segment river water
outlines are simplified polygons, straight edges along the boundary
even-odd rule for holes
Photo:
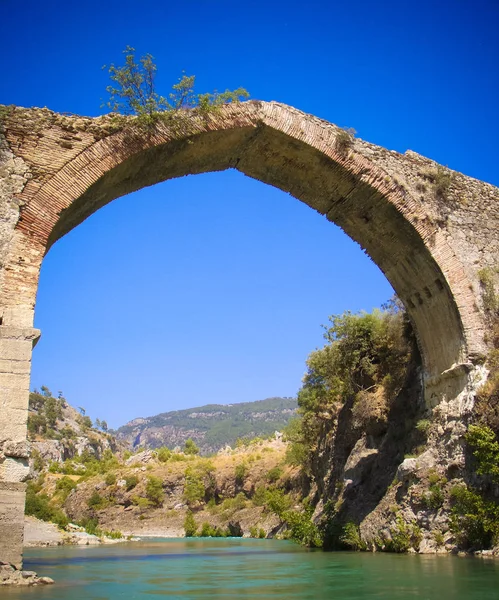
[[[238,599],[361,600],[372,599],[395,600],[499,600],[499,560],[468,557],[353,553],[326,553],[315,550],[308,550],[288,541],[240,539],[204,539],[170,539],[133,542],[101,547],[60,547],[28,550],[25,554],[25,568],[56,579],[56,585],[17,589],[0,587],[0,598],[7,600],[55,599],[80,600],[153,599],[162,596],[171,599]]]

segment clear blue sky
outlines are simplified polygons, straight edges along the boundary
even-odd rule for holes
[[[236,402],[297,393],[308,352],[323,344],[321,325],[329,314],[375,307],[390,297],[391,288],[374,264],[334,226],[288,195],[231,171],[173,180],[114,201],[57,243],[43,262],[35,319],[43,334],[34,354],[32,386],[62,390],[70,402],[116,427],[131,418],[211,402]],[[0,58],[0,102],[98,116],[108,80],[102,65],[120,61],[126,44],[156,56],[159,90],[166,92],[182,71],[196,75],[199,92],[245,86],[254,98],[280,101],[344,126],[354,127],[361,138],[402,152],[410,148],[462,172],[498,185],[499,2],[472,0],[401,2],[342,1],[206,2],[126,1],[46,2],[1,0],[3,53]]]

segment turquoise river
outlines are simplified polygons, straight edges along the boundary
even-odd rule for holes
[[[20,589],[6,588],[0,589],[1,600],[53,599],[92,600],[139,599],[163,597],[173,599],[238,599],[361,600],[372,599],[395,600],[499,600],[499,560],[469,557],[377,554],[359,553],[328,553],[308,550],[288,541],[204,538],[200,539],[158,539],[99,547],[60,547],[28,550],[25,555],[25,568],[56,579],[55,585]]]

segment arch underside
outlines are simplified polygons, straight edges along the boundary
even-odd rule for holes
[[[205,132],[189,138],[154,146],[133,154],[106,173],[61,212],[48,241],[47,248],[101,207],[121,196],[162,181],[187,175],[235,168],[246,175],[285,191],[308,205],[339,226],[362,247],[383,272],[406,307],[416,331],[427,377],[434,377],[466,360],[466,342],[459,311],[446,279],[427,245],[413,225],[385,195],[316,148],[269,126],[260,125]],[[338,258],[332,255],[321,260],[333,261]]]

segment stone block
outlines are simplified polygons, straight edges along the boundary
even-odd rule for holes
[[[0,338],[0,359],[8,359],[16,361],[24,361],[31,362],[32,346],[32,340],[21,340]]]
[[[0,388],[5,388],[21,390],[25,390],[29,391],[30,378],[29,373],[0,373]]]
[[[20,458],[5,457],[2,462],[0,459],[0,481],[5,481],[18,483],[27,481],[28,480],[30,472],[28,459]]]
[[[27,421],[28,413],[27,409],[20,409],[5,407],[0,405],[0,441],[12,441],[17,442],[26,440],[27,428]]]
[[[18,375],[18,374],[25,375],[29,375],[31,370],[31,365],[30,361],[22,360],[14,360],[4,359],[0,358],[0,373],[8,373]]]
[[[29,441],[25,440],[26,441],[8,441],[4,443],[2,450],[5,456],[15,458],[22,458],[27,459],[30,455],[31,445]]]
[[[16,389],[0,387],[0,409],[3,410],[7,408],[28,410],[29,401],[29,390],[23,389]],[[0,413],[0,422],[2,422],[2,416]]]

